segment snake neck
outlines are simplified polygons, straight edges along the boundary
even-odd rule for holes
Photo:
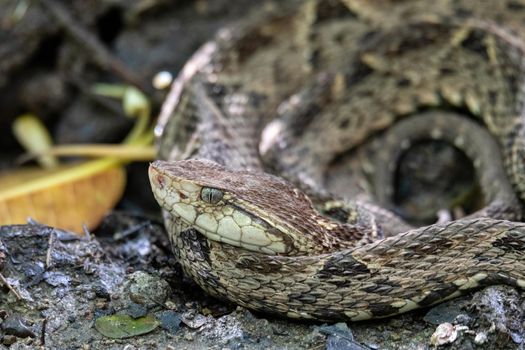
[[[246,86],[271,86],[262,90],[280,100],[288,97],[313,75],[326,68],[339,70],[342,62],[345,67],[354,47],[364,45],[356,54],[357,69],[345,81],[342,98],[331,100],[321,98],[292,110],[292,123],[309,121],[308,128],[281,128],[291,134],[276,145],[276,160],[290,161],[282,168],[314,188],[319,186],[320,171],[307,169],[323,169],[336,156],[353,149],[397,120],[426,109],[461,109],[483,122],[504,147],[508,169],[523,173],[523,141],[505,142],[502,137],[515,127],[508,120],[522,115],[523,49],[509,36],[487,27],[418,22],[398,29],[370,31],[366,24],[362,33],[353,18],[337,18],[348,22],[348,40],[338,32],[335,46],[323,36],[316,15],[303,16],[318,3],[327,6],[327,1],[306,1],[295,21],[280,16],[278,23],[265,23],[263,31],[240,32],[238,37],[228,37],[229,49],[226,55],[236,62],[199,70],[214,73],[215,78],[228,80],[239,71],[247,76],[238,100],[234,92],[205,90],[202,98],[196,98],[191,86],[187,89],[189,105],[179,101],[177,114],[171,118],[179,126],[191,125],[194,129],[170,128],[181,132],[165,133],[181,149],[196,146],[193,151],[174,157],[170,144],[160,145],[167,159],[206,158],[217,163],[199,160],[152,164],[150,179],[157,201],[169,213],[166,224],[179,259],[186,273],[208,292],[252,309],[297,318],[324,320],[337,319],[354,321],[375,317],[384,317],[431,305],[458,295],[467,290],[494,283],[504,283],[525,288],[524,265],[525,227],[521,224],[488,219],[460,220],[413,230],[394,230],[387,214],[374,212],[369,223],[358,218],[339,216],[336,208],[326,214],[339,220],[333,221],[317,212],[308,197],[289,184],[261,172],[254,142],[257,138],[255,125],[261,114],[249,110],[250,103],[244,104]],[[343,47],[343,54],[324,53],[300,48],[311,39],[330,47]],[[277,52],[275,60],[267,61],[267,49],[280,48],[283,41],[292,44],[291,50]],[[378,227],[403,233],[381,240],[373,240],[382,233]],[[258,38],[265,38],[262,51],[254,44]],[[310,69],[304,70],[301,63],[306,56]],[[327,129],[330,125],[339,127],[333,131]],[[271,105],[267,104],[267,110],[277,110]],[[515,136],[523,136],[522,128]]]

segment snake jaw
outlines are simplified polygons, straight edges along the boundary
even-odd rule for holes
[[[202,185],[174,175],[166,165],[171,163],[154,162],[150,165],[149,176],[153,194],[162,208],[166,210],[174,217],[183,221],[188,225],[196,229],[209,239],[254,251],[273,255],[287,253],[291,250],[292,245],[285,241],[286,236],[268,223],[255,217],[239,206],[232,204],[232,195],[219,189]],[[220,191],[220,196],[211,201],[210,192],[216,194]]]

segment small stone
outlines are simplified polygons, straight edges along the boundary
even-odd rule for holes
[[[102,298],[108,300],[110,300],[111,296],[107,288],[101,284],[100,283],[96,283],[92,288],[93,291],[98,298]]]
[[[487,341],[488,337],[486,333],[482,332],[478,333],[477,333],[475,337],[474,342],[475,343],[479,345],[483,344]]]
[[[152,84],[156,89],[161,90],[168,88],[171,84],[173,80],[173,76],[170,72],[166,71],[161,71],[156,74],[153,78]]]
[[[167,331],[172,334],[176,334],[180,328],[180,325],[182,321],[182,315],[179,313],[169,310],[170,311],[165,311],[157,315],[157,319],[161,322],[161,327]]]
[[[182,322],[190,328],[195,329],[202,327],[204,324],[208,322],[208,317],[204,316],[205,315],[197,314],[193,315],[192,313],[186,313],[182,315]]]
[[[7,335],[3,337],[2,342],[4,345],[9,346],[15,343],[17,339],[17,337],[13,335]]]
[[[32,337],[36,337],[36,336],[32,329],[27,325],[27,321],[21,317],[17,315],[11,315],[10,317],[6,318],[2,324],[2,328],[6,335],[13,335],[20,338]]]
[[[444,345],[445,344],[449,344],[453,342],[457,339],[458,333],[455,327],[450,323],[446,322],[439,325],[431,336],[430,341],[431,345],[436,346]]]
[[[150,308],[164,303],[170,293],[171,295],[171,288],[167,282],[157,276],[145,273],[146,272],[138,271],[129,276],[129,285],[128,283],[129,296],[132,301]]]

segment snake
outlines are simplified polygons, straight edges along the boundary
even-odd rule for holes
[[[525,45],[518,30],[512,30],[513,19],[502,25],[491,10],[483,13],[437,9],[435,16],[392,11],[390,16],[382,15],[372,2],[311,0],[307,1],[286,1],[258,10],[255,15],[222,30],[192,56],[178,76],[164,104],[156,128],[159,159],[150,165],[149,176],[153,194],[161,207],[174,254],[184,270],[206,293],[253,310],[295,319],[355,321],[388,317],[442,302],[483,286],[503,284],[525,289],[525,223],[521,223],[525,193],[524,92]],[[381,204],[391,197],[395,164],[402,152],[421,139],[444,140],[462,151],[472,160],[487,205],[467,217],[414,228]],[[352,199],[330,190],[326,174],[331,165],[350,151],[362,166],[376,194],[358,190],[359,198]]]

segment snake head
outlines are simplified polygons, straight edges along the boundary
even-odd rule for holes
[[[152,190],[158,203],[173,216],[205,235],[208,239],[267,254],[288,254],[298,250],[295,235],[305,236],[294,231],[293,225],[288,225],[288,219],[298,216],[302,209],[313,210],[309,199],[283,180],[268,174],[244,170],[232,170],[210,161],[193,159],[173,162],[156,161],[150,165],[149,174]]]

